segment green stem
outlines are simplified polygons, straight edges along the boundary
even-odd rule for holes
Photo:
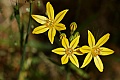
[[[67,72],[67,79],[65,80],[70,80],[70,72]]]
[[[70,68],[68,64],[67,63],[66,68],[67,73],[66,80],[70,80]]]
[[[61,34],[60,30],[59,33],[60,34]]]
[[[24,29],[23,25],[21,26],[20,18],[19,5],[17,2],[15,7],[13,7],[14,9],[15,18],[16,18],[18,25],[18,27],[20,35],[20,50],[22,53],[23,40],[23,33]]]
[[[28,41],[29,34],[30,32],[31,20],[32,8],[32,2],[30,2],[30,7],[29,20],[27,29],[27,33],[25,39],[22,51],[22,56],[20,64],[20,69],[18,75],[18,80],[19,80],[21,70],[22,71],[23,70],[25,58],[26,56],[26,48]]]

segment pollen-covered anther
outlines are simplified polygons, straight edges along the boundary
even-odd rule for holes
[[[51,19],[49,19],[45,22],[47,22],[46,25],[47,27],[52,28],[54,24],[54,21]]]
[[[100,54],[100,48],[92,48],[91,53],[92,51],[92,54],[94,57]]]
[[[71,55],[73,53],[73,49],[71,48],[67,48],[66,50],[66,54]]]

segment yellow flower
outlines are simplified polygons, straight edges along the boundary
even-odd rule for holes
[[[92,33],[88,30],[88,42],[89,46],[82,46],[80,49],[80,51],[84,53],[88,53],[87,56],[86,56],[84,61],[81,67],[82,68],[89,64],[92,59],[93,58],[94,58],[94,62],[96,66],[100,72],[103,72],[103,64],[99,56],[97,55],[104,55],[102,56],[107,55],[109,55],[113,53],[114,53],[114,51],[110,49],[105,47],[101,47],[102,45],[106,43],[109,38],[110,34],[108,33],[104,35],[104,36],[100,38],[96,44],[95,46],[95,39]]]
[[[56,30],[61,31],[61,30],[65,30],[66,28],[64,24],[60,23],[59,23],[63,18],[67,12],[68,10],[67,9],[62,11],[57,14],[55,18],[54,17],[54,10],[51,4],[50,3],[49,1],[46,5],[46,12],[48,16],[48,18],[44,16],[38,15],[32,15],[32,18],[36,20],[38,23],[42,24],[42,25],[35,28],[32,33],[34,34],[38,34],[46,32],[48,30],[49,30],[48,33],[48,37],[51,43],[52,44],[53,44],[55,35],[56,35]]]
[[[67,38],[65,36],[62,40],[62,46],[65,48],[57,48],[51,51],[53,52],[60,55],[63,55],[61,59],[62,64],[64,64],[68,63],[69,58],[71,62],[78,67],[79,67],[79,63],[77,58],[74,54],[78,55],[82,55],[82,52],[81,54],[78,50],[77,52],[78,48],[76,49],[75,49],[77,46],[78,45],[80,36],[77,36],[70,44],[69,46],[69,42]]]

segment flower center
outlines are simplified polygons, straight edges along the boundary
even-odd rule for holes
[[[50,19],[48,19],[46,25],[47,27],[52,28],[54,25],[54,20]]]
[[[71,48],[67,48],[66,50],[66,54],[71,55],[73,53],[73,49]]]
[[[100,48],[93,47],[95,48],[92,48],[91,52],[94,57],[100,54],[100,50],[101,52]]]

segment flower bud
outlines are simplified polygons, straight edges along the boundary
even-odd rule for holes
[[[65,36],[66,38],[66,34],[65,33],[61,33],[60,36],[60,40],[62,40]]]
[[[77,29],[77,25],[76,22],[72,22],[70,25],[71,34],[73,34],[76,29]]]

